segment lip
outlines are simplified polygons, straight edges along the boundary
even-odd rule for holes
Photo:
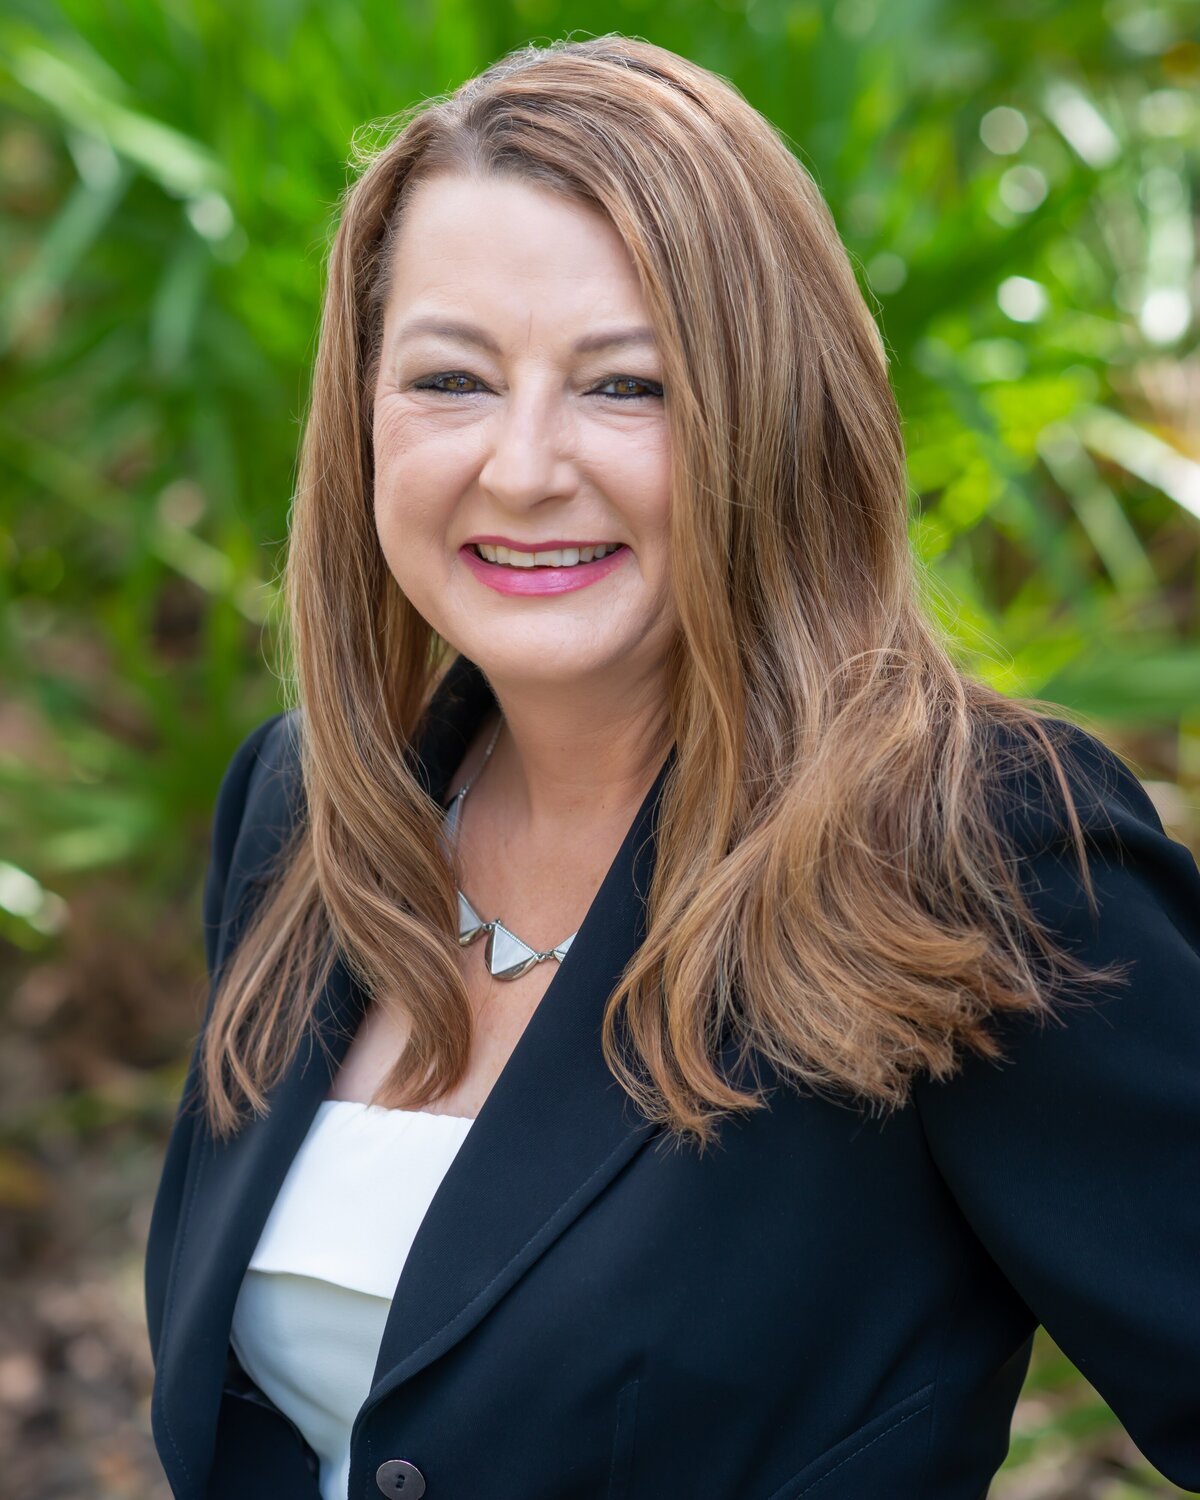
[[[459,556],[473,575],[494,591],[508,595],[554,595],[574,591],[598,582],[619,567],[631,553],[628,545],[622,544],[616,550],[595,561],[567,567],[540,566],[523,568],[488,563],[473,552],[469,543],[459,548]],[[550,550],[540,546],[538,550]]]
[[[479,544],[502,546],[510,550],[532,553],[537,552],[608,545],[614,540],[610,538],[594,540],[567,540],[557,539],[532,541],[523,541],[498,535],[488,534],[473,536],[467,539],[463,546]]]

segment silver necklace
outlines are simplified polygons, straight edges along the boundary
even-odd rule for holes
[[[483,921],[462,890],[457,888],[459,926],[458,939],[461,946],[467,946],[486,933],[487,937],[484,954],[489,971],[493,977],[502,980],[512,980],[518,978],[534,965],[550,958],[562,961],[577,933],[573,934],[550,950],[538,951],[520,939],[498,919]],[[498,723],[479,766],[466,783],[455,795],[445,814],[444,827],[450,847],[456,847],[463,800],[491,756],[503,722],[502,718]]]

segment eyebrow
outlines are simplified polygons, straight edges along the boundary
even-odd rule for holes
[[[416,318],[401,326],[396,335],[396,343],[421,334],[428,334],[470,343],[497,355],[502,353],[498,344],[483,330],[470,323],[430,316]],[[646,325],[601,331],[584,336],[573,345],[572,353],[579,354],[623,346],[656,343],[654,331]]]

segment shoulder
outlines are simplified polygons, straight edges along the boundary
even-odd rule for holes
[[[291,708],[273,714],[260,723],[246,738],[234,756],[248,756],[247,805],[265,814],[281,812],[303,793],[301,769],[301,741],[303,722],[301,709]]]
[[[1166,837],[1156,806],[1132,768],[1095,734],[1062,717],[1039,717],[1039,725],[1056,754],[1064,778],[1060,780],[1049,757],[1042,753],[1031,759],[1029,735],[1004,724],[988,726],[988,748],[991,759],[989,787],[998,821],[1009,843],[1025,858],[1059,847],[1072,836],[1064,783],[1086,841],[1097,848],[1114,839],[1148,833]]]
[[[1015,874],[1036,925],[1093,976],[1082,980],[1034,956],[1050,1010],[1004,1012],[993,1017],[993,1034],[1003,1053],[999,1058],[968,1057],[952,1080],[918,1080],[918,1106],[925,1120],[951,1132],[974,1114],[1017,1131],[1024,1110],[1030,1122],[1055,1120],[1074,1130],[1090,1120],[1097,1132],[1115,1102],[1141,1091],[1142,1108],[1171,1077],[1200,1068],[1200,869],[1190,849],[1167,834],[1151,799],[1134,773],[1097,737],[1062,719],[1049,722],[1078,817],[1086,866],[1086,881],[1057,778],[1013,773],[1007,776],[1001,820],[1012,841]],[[987,1137],[999,1150],[1003,1133],[998,1129]]]
[[[304,794],[301,761],[302,713],[296,708],[278,711],[259,722],[244,736],[228,762],[219,787],[214,817],[214,850],[227,849],[226,867],[230,873],[249,880],[261,876],[293,825],[304,813]]]
[[[993,785],[1000,795],[999,826],[1016,864],[1016,872],[1040,922],[1099,962],[1110,947],[1143,958],[1152,933],[1164,922],[1194,948],[1200,947],[1200,871],[1190,849],[1167,834],[1154,803],[1132,768],[1097,736],[1062,718],[1042,720],[1057,753],[1078,821],[1089,879],[1098,902],[1094,911],[1084,884],[1066,798],[1057,776],[1046,765],[1032,771],[1019,767],[1010,742],[1002,737],[1000,775]],[[1181,957],[1185,970],[1197,960],[1193,951]]]

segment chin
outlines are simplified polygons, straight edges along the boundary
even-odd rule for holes
[[[489,646],[483,643],[475,652],[469,647],[459,648],[483,670],[488,677],[500,683],[516,684],[523,683],[571,688],[576,687],[582,679],[595,679],[621,667],[629,658],[629,652],[621,647],[598,655],[594,649],[581,651],[576,655],[556,642],[551,658],[549,649],[532,646],[518,653],[497,653],[494,642]]]

